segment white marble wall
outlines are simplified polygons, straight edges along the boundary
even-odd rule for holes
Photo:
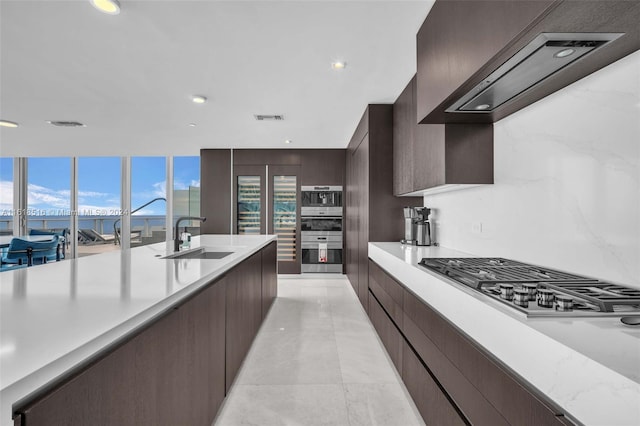
[[[631,55],[495,124],[495,184],[439,194],[425,196],[424,205],[435,209],[436,238],[442,246],[487,256],[501,256],[563,269],[634,286],[640,287],[640,51]]]

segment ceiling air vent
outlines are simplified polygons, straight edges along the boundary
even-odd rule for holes
[[[59,127],[84,127],[86,126],[82,123],[74,121],[46,121],[50,124]]]
[[[255,119],[259,121],[279,121],[284,120],[284,116],[280,114],[278,115],[271,115],[258,114],[254,115]]]

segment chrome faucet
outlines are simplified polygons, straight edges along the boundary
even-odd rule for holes
[[[174,234],[174,252],[178,252],[180,248],[181,243],[183,242],[180,238],[179,229],[179,225],[181,221],[188,220],[198,220],[202,222],[206,222],[206,217],[195,217],[187,216],[185,217],[179,217],[176,222]],[[185,233],[186,231],[186,226],[185,228]]]

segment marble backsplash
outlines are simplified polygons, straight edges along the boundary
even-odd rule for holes
[[[484,256],[500,256],[552,267],[640,288],[640,51],[635,53],[496,123],[494,129],[495,184],[425,196],[424,205],[434,209],[432,216],[436,241],[443,246]]]

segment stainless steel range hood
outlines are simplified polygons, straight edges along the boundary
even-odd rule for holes
[[[538,84],[548,77],[623,35],[625,33],[541,33],[529,43],[445,111],[452,113],[489,113],[505,103]]]

